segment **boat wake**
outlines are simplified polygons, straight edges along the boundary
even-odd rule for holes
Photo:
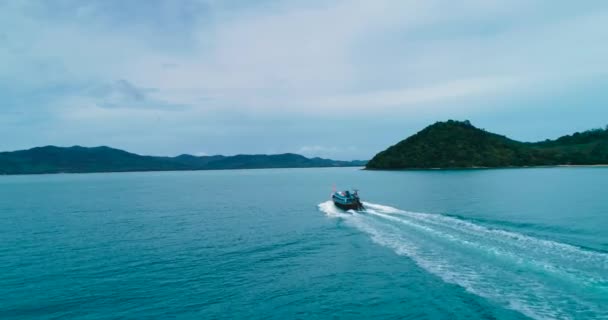
[[[335,207],[331,201],[319,203],[319,209],[331,217],[344,219],[346,223],[368,235],[375,243],[391,249],[397,254],[409,257],[420,267],[446,282],[460,286],[469,292],[493,301],[535,319],[549,319],[608,318],[608,263],[608,254],[584,249],[564,243],[541,239],[505,230],[491,228],[453,217],[436,214],[410,212],[387,206],[363,202],[366,210],[362,212],[344,212]]]

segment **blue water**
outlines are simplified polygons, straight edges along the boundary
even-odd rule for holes
[[[442,171],[377,172],[348,168],[140,173],[20,176],[0,176],[0,319],[189,319],[238,318],[242,319],[335,318],[418,319],[608,319],[608,168],[572,168]],[[334,184],[340,187],[358,187],[368,209],[364,213],[347,213],[339,211],[327,200]]]

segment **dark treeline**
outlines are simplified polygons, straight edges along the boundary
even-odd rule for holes
[[[11,152],[0,152],[0,174],[26,174],[61,173],[119,172],[142,171],[197,170],[232,169],[285,168],[360,166],[365,165],[365,161],[341,161],[318,158],[309,158],[292,153],[269,155],[201,156],[183,155],[175,157],[142,156],[124,151],[107,147],[99,147],[89,148],[77,146],[66,148],[62,147],[49,146]]]

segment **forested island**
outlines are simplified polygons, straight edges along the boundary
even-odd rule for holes
[[[367,164],[366,169],[419,169],[442,168],[479,168],[573,165],[593,165],[608,164],[608,127],[604,129],[595,129],[564,136],[554,140],[548,140],[533,143],[516,141],[500,135],[477,128],[468,121],[458,121],[450,120],[446,122],[438,122],[425,128],[421,131],[374,156]]]
[[[342,161],[319,158],[308,158],[301,155],[291,153],[271,155],[195,156],[186,154],[174,157],[144,156],[104,146],[90,148],[78,146],[68,147],[48,146],[10,152],[0,152],[0,174],[82,173],[105,172],[196,170],[282,168],[331,167],[363,166],[367,169],[387,170],[400,169],[465,168],[525,167],[532,166],[581,165],[601,165],[608,164],[608,128],[590,130],[561,137],[557,139],[531,143],[518,141],[475,127],[468,121],[458,121],[451,120],[431,125],[410,137],[377,154],[369,161]]]
[[[291,153],[271,155],[246,155],[224,156],[220,155],[210,156],[195,156],[186,154],[174,157],[144,156],[104,146],[90,148],[78,146],[66,147],[47,146],[25,150],[10,152],[0,152],[0,174],[32,174],[55,173],[82,173],[107,172],[152,171],[196,170],[241,169],[284,168],[330,167],[364,166],[367,161],[341,161],[319,158],[308,158],[301,155]]]

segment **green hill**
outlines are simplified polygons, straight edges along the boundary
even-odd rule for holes
[[[308,158],[300,155],[292,154],[265,155],[205,156],[182,155],[175,157],[165,157],[145,156],[107,147],[99,147],[89,148],[77,146],[65,148],[63,147],[48,146],[11,152],[0,152],[0,174],[25,174],[111,172],[146,171],[192,170],[231,169],[280,168],[331,167],[356,166],[364,166],[366,162],[358,161],[340,161],[317,158]]]
[[[555,140],[547,140],[535,143],[526,143],[513,140],[501,135],[491,133],[473,126],[467,121],[462,122],[450,120],[446,122],[438,122],[426,128],[412,136],[379,153],[368,162],[366,169],[466,168],[483,167],[512,167],[558,165],[581,165],[608,164],[608,130],[597,129],[562,137]]]

